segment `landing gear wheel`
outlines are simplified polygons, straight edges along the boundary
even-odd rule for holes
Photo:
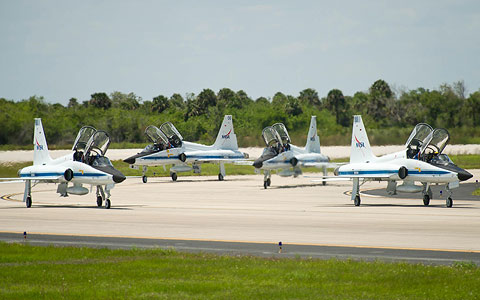
[[[326,184],[326,181],[322,181],[323,186],[327,185]]]
[[[171,177],[173,181],[177,181],[177,177],[178,177],[176,173],[172,173],[171,176]]]
[[[446,201],[446,207],[450,208],[451,207],[453,206],[453,201],[451,197],[448,197]]]
[[[269,177],[266,182],[268,187],[269,186],[271,185],[271,180]]]
[[[96,203],[97,201],[97,206],[100,207],[102,206],[102,197],[101,196],[97,196],[97,200]]]
[[[106,209],[110,209],[111,205],[111,203],[109,199],[106,199],[105,202],[105,207]]]
[[[143,175],[145,176],[142,176],[142,179],[143,183],[147,183],[147,176]]]
[[[354,201],[354,205],[356,206],[360,206],[361,200],[359,195],[356,195]]]
[[[267,189],[268,185],[267,181],[264,181],[264,189]]]
[[[224,180],[224,176],[220,173],[218,175],[218,179],[219,181],[223,181]]]
[[[430,196],[427,194],[423,196],[423,202],[425,206],[428,206],[430,202]]]
[[[30,208],[32,204],[32,200],[31,196],[27,196],[26,201],[26,207],[29,208]]]

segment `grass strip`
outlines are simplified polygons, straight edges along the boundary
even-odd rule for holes
[[[480,268],[472,263],[462,263],[451,266],[434,266],[421,264],[370,262],[347,260],[289,259],[263,258],[247,256],[223,256],[202,253],[194,254],[161,249],[145,250],[138,249],[122,250],[64,247],[37,247],[21,244],[0,243],[0,299],[29,299],[52,298],[85,299],[192,299],[296,299],[300,298],[327,299],[476,299],[480,293]]]

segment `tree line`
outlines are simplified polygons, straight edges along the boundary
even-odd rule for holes
[[[262,97],[253,100],[243,90],[235,91],[225,87],[216,93],[208,88],[197,94],[189,93],[183,96],[177,93],[170,96],[159,95],[150,100],[144,100],[133,93],[126,94],[116,91],[111,93],[99,92],[92,94],[90,99],[81,102],[74,98],[69,99],[67,106],[49,103],[42,96],[32,96],[28,99],[17,101],[0,98],[0,145],[27,145],[32,143],[34,117],[42,118],[49,145],[71,145],[82,125],[89,125],[108,132],[113,143],[147,143],[143,132],[148,124],[158,126],[167,121],[172,122],[182,134],[185,140],[213,143],[224,115],[233,114],[235,128],[240,146],[263,146],[261,132],[263,128],[279,121],[286,125],[295,144],[304,144],[311,114],[317,116],[319,134],[322,145],[349,145],[353,114],[362,114],[372,144],[403,144],[414,125],[423,121],[435,127],[444,127],[451,132],[453,143],[480,143],[480,90],[467,95],[464,81],[441,85],[438,89],[432,90],[422,88],[393,92],[387,82],[381,79],[374,82],[367,91],[358,92],[351,96],[345,96],[340,89],[331,89],[326,96],[320,97],[314,89],[308,88],[301,91],[297,97],[278,92],[270,98]]]

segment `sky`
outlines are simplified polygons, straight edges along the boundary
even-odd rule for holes
[[[243,90],[252,98],[271,97],[277,92],[297,96],[302,89],[314,88],[322,98],[332,89],[338,88],[347,96],[359,91],[366,91],[377,79],[383,79],[396,91],[419,88],[436,89],[442,84],[464,80],[468,94],[480,90],[480,1],[472,0],[376,1],[159,1],[115,1],[111,0],[51,1],[0,0],[0,97],[18,101],[34,95],[43,96],[47,102],[67,104],[73,96],[80,101],[89,100],[92,93],[119,91],[125,93],[132,92],[146,101],[160,95],[199,93],[206,87],[216,91],[226,87],[236,91]]]

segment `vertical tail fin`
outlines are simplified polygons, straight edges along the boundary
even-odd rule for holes
[[[34,134],[34,138],[33,142],[34,146],[34,158],[33,165],[41,165],[47,163],[52,160],[49,154],[47,143],[44,132],[41,120],[40,118],[35,118]]]
[[[354,117],[352,133],[352,139],[351,150],[350,163],[357,163],[370,161],[373,158],[375,158],[371,149],[368,138],[362,119],[361,115],[355,115]]]
[[[233,126],[232,115],[225,115],[215,142],[213,146],[217,149],[230,150],[238,150],[237,138],[234,132]]]
[[[316,116],[312,116],[310,125],[307,137],[307,142],[305,148],[306,151],[312,153],[320,153],[320,142],[319,137],[317,133],[317,127]]]

